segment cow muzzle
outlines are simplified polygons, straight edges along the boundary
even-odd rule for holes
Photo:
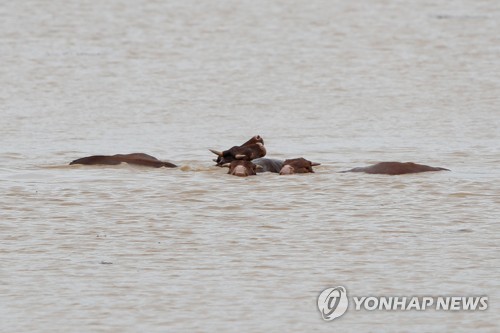
[[[232,175],[240,177],[245,177],[249,176],[249,172],[248,172],[247,168],[241,165],[239,165],[235,167],[234,168],[231,172]]]
[[[294,168],[292,166],[288,165],[284,165],[280,171],[279,175],[287,175],[294,174],[295,172]]]

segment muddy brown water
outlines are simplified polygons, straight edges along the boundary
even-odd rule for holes
[[[0,332],[235,332],[338,332],[498,331],[500,199],[500,76],[500,4],[496,1],[227,1],[88,1],[8,1],[0,7]],[[323,322],[315,302],[322,289],[343,284],[352,296],[450,296],[489,295],[490,309],[481,312],[397,311],[350,311],[332,322]],[[269,158],[303,157],[322,164],[315,174],[282,177],[269,173],[243,179],[226,175],[224,170],[214,167],[208,148],[223,149],[245,141],[257,133],[264,137]],[[150,169],[125,165],[102,167],[68,166],[69,161],[86,155],[143,152],[181,165],[179,169]],[[381,161],[410,161],[449,168],[453,171],[400,176],[341,174],[336,172]]]

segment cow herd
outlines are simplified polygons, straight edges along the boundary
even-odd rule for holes
[[[282,160],[272,159],[264,157],[267,152],[264,145],[264,141],[261,136],[257,135],[246,142],[239,146],[235,146],[223,151],[209,150],[218,157],[212,161],[216,162],[216,166],[229,168],[228,174],[236,176],[243,177],[255,175],[260,172],[267,172],[278,173],[281,175],[287,175],[299,173],[313,173],[313,166],[317,166],[321,163],[315,163],[301,157],[297,158]],[[161,161],[154,157],[143,153],[134,153],[132,154],[96,155],[82,158],[72,161],[70,165],[76,164],[93,165],[116,165],[121,163],[125,163],[158,168],[161,167],[167,167],[172,168],[177,166],[169,162]],[[433,171],[450,170],[439,167],[435,167],[409,162],[404,163],[400,162],[383,162],[365,167],[359,167],[340,172],[362,172],[372,174],[378,174],[395,175]]]

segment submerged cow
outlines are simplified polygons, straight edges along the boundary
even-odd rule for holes
[[[237,160],[222,165],[230,168],[228,174],[244,177],[246,176],[255,175],[256,173],[265,172],[279,173],[281,175],[287,175],[297,173],[314,173],[312,166],[320,165],[319,163],[315,163],[302,158],[289,159],[284,161],[280,160],[265,158],[259,158],[252,161]]]
[[[312,162],[303,158],[296,158],[292,159],[288,159],[283,162],[283,165],[280,171],[280,175],[288,175],[298,173],[314,173],[313,168],[311,167],[320,165],[320,163],[318,163]]]
[[[226,167],[230,167],[229,168],[228,174],[235,175],[233,176],[245,177],[249,176],[256,175],[257,169],[257,165],[251,162],[252,161],[240,160],[234,160],[230,163],[226,163],[222,166]]]
[[[451,171],[445,168],[439,167],[433,167],[425,165],[408,162],[404,163],[400,162],[382,162],[370,166],[364,167],[359,167],[344,171],[340,172],[364,172],[370,174],[376,174],[397,175],[413,173],[427,172],[432,171]]]
[[[218,156],[214,161],[216,162],[219,167],[227,163],[230,163],[235,160],[241,160],[250,161],[254,159],[262,157],[266,155],[266,150],[264,146],[264,141],[258,134],[240,146],[235,146],[227,150],[221,152],[216,150],[210,149],[211,152]]]
[[[138,165],[157,168],[164,167],[173,168],[178,166],[169,162],[161,161],[154,157],[143,153],[133,153],[131,154],[101,155],[97,155],[81,158],[70,162],[70,165],[78,164],[89,165],[117,165],[124,162],[129,164]]]

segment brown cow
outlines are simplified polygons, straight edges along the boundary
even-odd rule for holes
[[[243,160],[250,161],[254,159],[262,157],[266,155],[266,150],[264,146],[264,141],[258,134],[246,142],[240,146],[234,146],[231,148],[222,152],[211,149],[208,149],[218,157],[215,161],[219,167],[235,160]]]
[[[281,175],[297,173],[307,173],[314,172],[311,167],[321,164],[311,162],[302,158],[291,159],[285,161],[266,158],[259,158],[251,161],[237,160],[222,165],[231,169],[227,173],[244,177],[244,176],[253,175],[256,173],[265,172],[280,173]]]
[[[234,160],[230,163],[227,163],[223,165],[229,167],[228,175],[229,174],[241,177],[256,175],[257,169],[257,165],[256,165],[250,161],[242,160]]]
[[[370,166],[364,167],[360,167],[354,168],[350,170],[342,171],[340,172],[364,172],[370,174],[375,174],[398,175],[412,173],[416,173],[432,171],[451,171],[445,168],[439,167],[433,167],[425,165],[408,162],[404,163],[400,162],[382,162]]]
[[[152,167],[157,168],[162,167],[166,167],[173,168],[178,166],[169,162],[161,161],[154,157],[143,153],[134,153],[132,154],[118,154],[110,156],[106,155],[96,155],[82,158],[72,161],[70,165],[78,164],[89,165],[117,165],[123,162],[130,164]]]
[[[292,159],[288,159],[283,162],[283,165],[280,171],[280,175],[288,175],[296,173],[314,173],[313,168],[311,167],[320,165],[320,163],[315,163],[310,161],[303,158],[296,158]]]

